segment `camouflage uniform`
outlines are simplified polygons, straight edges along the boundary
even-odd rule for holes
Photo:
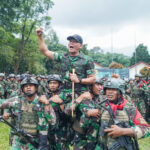
[[[146,103],[146,114],[145,118],[148,123],[150,123],[150,84],[148,85],[147,86],[145,92],[147,98]]]
[[[18,123],[16,124],[19,128],[24,130],[31,134],[31,135],[35,137],[35,140],[37,140],[38,132],[43,134],[48,130],[48,126],[49,124],[54,125],[56,120],[56,117],[54,112],[52,108],[50,108],[48,112],[44,109],[45,107],[43,103],[42,106],[43,109],[40,109],[40,111],[34,111],[34,107],[38,104],[38,95],[30,104],[28,101],[24,96],[20,96],[22,97],[17,97],[19,98],[14,100],[16,101],[6,102],[4,102],[1,106],[1,108],[13,108],[17,113],[18,111],[18,116],[21,116],[20,121],[20,122],[17,121],[19,121],[19,117],[17,117],[17,119],[16,120]],[[12,145],[11,149],[14,150],[34,150],[35,148],[23,138],[17,137],[19,136],[14,136],[13,138]],[[21,114],[19,115],[19,109],[21,109]],[[26,144],[23,144],[24,143]]]
[[[54,60],[60,63],[61,67],[61,73],[63,84],[63,88],[61,92],[60,97],[63,101],[65,105],[69,102],[71,101],[72,97],[72,83],[69,77],[69,73],[73,73],[72,72],[73,67],[75,70],[75,74],[77,74],[77,75],[80,80],[83,78],[88,78],[89,75],[93,75],[95,74],[94,69],[94,65],[92,59],[91,59],[87,56],[84,55],[80,52],[78,56],[72,57],[69,54],[69,53],[62,54],[54,53]],[[75,95],[75,99],[82,93],[85,91],[88,91],[88,85],[80,83],[75,83],[75,87],[74,89]],[[71,132],[72,130],[71,128],[72,124],[72,120],[69,120],[72,118],[68,118],[66,115],[67,121],[64,122],[64,126],[66,129],[66,136],[64,136],[64,140],[67,141],[69,141],[73,136],[74,135],[70,135],[70,137],[68,137],[69,133],[68,135],[67,131]]]
[[[1,80],[0,81],[0,99],[6,98],[5,97],[5,93],[6,83],[4,79],[4,74],[2,73],[0,73]]]
[[[89,76],[87,75],[93,75],[94,73],[94,66],[93,62],[89,57],[84,55],[80,53],[79,55],[75,57],[71,57],[68,53],[64,54],[62,54],[54,53],[54,60],[60,63],[61,65],[61,70],[62,80],[64,84],[62,92],[60,97],[64,100],[65,104],[66,103],[72,99],[67,99],[68,95],[72,93],[72,83],[69,77],[69,73],[72,73],[72,69],[74,68],[77,75],[79,79],[86,78]],[[75,85],[75,94],[76,92],[79,96],[81,93],[81,92],[88,91],[88,86],[84,84],[78,83],[76,84]]]
[[[93,150],[95,147],[97,141],[98,131],[100,122],[100,119],[95,117],[88,117],[87,112],[91,109],[100,109],[99,105],[97,104],[106,99],[106,97],[103,93],[102,90],[100,95],[94,95],[93,90],[91,85],[90,87],[90,91],[94,97],[93,96],[92,100],[88,99],[83,99],[81,103],[80,104],[76,103],[76,100],[74,103],[74,110],[77,111],[77,119],[73,125],[73,128],[76,132],[76,134],[73,141],[74,141],[74,150],[84,150],[88,149],[89,150]],[[69,115],[71,115],[72,109],[72,103],[68,103],[66,108],[65,109],[65,113]],[[96,83],[101,84],[100,80],[96,78]]]
[[[69,145],[67,142],[66,131],[65,123],[66,119],[66,118],[65,114],[61,111],[60,106],[60,104],[55,103],[51,101],[50,102],[50,103],[54,110],[56,115],[56,124],[55,126],[51,126],[50,124],[48,135],[50,144],[50,148],[53,150],[61,150],[66,149],[66,150],[68,149]],[[51,94],[50,93],[48,97],[51,98]],[[65,148],[66,146],[67,148]]]
[[[99,96],[95,96],[92,100],[88,99],[85,99],[79,104],[75,102],[74,105],[75,110],[79,109],[80,111],[80,116],[78,115],[77,117],[79,121],[79,124],[77,120],[73,125],[73,128],[76,132],[76,134],[74,138],[74,146],[73,144],[74,150],[84,150],[88,149],[89,150],[93,150],[95,147],[97,141],[98,131],[99,127],[100,119],[95,117],[88,117],[87,114],[88,110],[93,109],[97,109],[97,105],[99,101],[100,102]],[[65,113],[70,114],[71,114],[72,106],[71,108],[72,104],[70,103],[69,102],[65,110]]]
[[[9,81],[7,84],[7,88],[6,86],[7,90],[7,98],[9,98],[12,93],[13,92],[17,90],[18,86],[17,82],[15,81]]]
[[[148,125],[141,115],[137,109],[133,104],[129,102],[121,96],[125,91],[124,90],[124,84],[122,80],[120,79],[111,79],[111,80],[106,82],[104,86],[104,91],[110,88],[110,89],[112,88],[117,89],[120,94],[118,94],[122,97],[116,99],[115,103],[111,103],[111,100],[110,102],[110,106],[112,109],[116,117],[120,122],[123,128],[132,128],[134,131],[134,135],[136,139],[137,139],[148,136],[149,134],[150,129]],[[98,138],[98,143],[95,149],[96,150],[101,150],[108,149],[114,144],[115,144],[117,138],[112,138],[110,135],[109,137],[105,131],[104,133],[104,129],[109,128],[114,124],[113,120],[108,111],[102,107],[101,111],[100,122],[100,126]],[[105,107],[109,109],[109,106],[106,101],[105,103]],[[125,150],[125,148],[121,147],[119,147],[119,150]],[[131,136],[131,141],[133,140]]]
[[[146,98],[145,91],[146,85],[143,81],[139,81],[137,82],[136,80],[133,86],[132,93],[132,98],[131,96],[132,100],[132,101],[137,108],[144,118],[145,118],[146,109],[145,102]]]
[[[3,99],[4,97],[4,92],[5,94],[4,88],[0,83],[0,99]]]
[[[148,125],[143,118],[139,112],[134,105],[128,102],[123,98],[117,101],[119,102],[116,104],[112,104],[110,103],[112,108],[114,108],[113,110],[116,115],[117,119],[121,122],[123,126],[127,126],[132,128],[135,132],[134,132],[137,139],[148,136],[150,130]],[[102,150],[104,149],[104,145],[109,147],[110,146],[115,142],[115,139],[112,139],[111,137],[104,133],[103,135],[99,135],[99,145],[97,145],[96,150]],[[108,111],[107,111],[102,108],[101,113],[101,127],[104,125],[102,124],[108,124],[108,128],[109,127],[114,124],[113,123],[109,114]],[[99,130],[105,130],[102,128]],[[107,105],[106,109],[108,107]],[[123,149],[124,148],[120,149],[123,150]]]
[[[7,108],[11,109],[12,108],[16,113],[16,115],[13,120],[14,121],[14,126],[17,126],[17,128],[25,131],[33,136],[35,141],[36,140],[39,139],[39,148],[41,148],[42,149],[47,147],[48,149],[47,141],[48,143],[47,137],[47,133],[49,125],[49,124],[54,125],[56,122],[56,117],[53,108],[49,105],[40,104],[38,101],[39,97],[38,97],[35,92],[34,95],[35,97],[31,102],[26,99],[26,96],[22,95],[17,97],[13,97],[12,100],[8,100],[1,105],[1,108]],[[25,149],[29,150],[32,149],[36,149],[24,138],[26,137],[16,136],[18,135],[14,136],[13,135],[12,148],[13,149],[18,149],[16,150]],[[38,83],[34,78],[30,77],[25,78],[21,83],[21,87],[23,91],[24,85],[28,84],[32,84],[36,86],[37,89]]]
[[[55,150],[55,149],[60,150],[66,149],[65,150],[69,149],[69,144],[67,143],[66,134],[66,129],[65,125],[66,121],[66,117],[65,115],[60,108],[60,104],[52,102],[53,101],[49,101],[55,112],[56,116],[56,125],[52,127],[51,126],[50,124],[48,135],[50,144],[50,149]],[[62,81],[60,76],[56,74],[52,74],[54,75],[49,75],[48,78],[48,84],[51,81],[58,81],[59,83],[59,87],[55,93],[52,93],[51,90],[48,94],[47,92],[47,98],[49,99],[54,95],[60,95],[60,88]]]

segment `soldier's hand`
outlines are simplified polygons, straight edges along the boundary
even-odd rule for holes
[[[42,37],[43,33],[43,28],[38,28],[37,30],[36,28],[36,33],[38,37]]]
[[[82,99],[88,99],[92,100],[92,96],[90,92],[84,92],[84,93],[80,95]]]
[[[127,89],[126,92],[129,93],[130,93],[130,89]]]
[[[5,112],[3,115],[4,119],[7,119],[5,120],[9,119],[9,114]]]
[[[49,101],[47,99],[45,95],[43,95],[39,98],[39,102],[44,103],[42,104],[48,105],[49,103]]]
[[[100,114],[100,110],[98,109],[90,109],[90,111],[89,109],[87,113],[88,117],[94,117],[99,118]]]
[[[110,137],[115,138],[122,136],[123,134],[123,128],[120,128],[120,127],[116,125],[112,125],[111,128],[108,129],[104,129],[105,132],[108,132],[108,136],[112,136]]]
[[[63,102],[58,95],[55,95],[51,97],[50,100],[54,102],[54,103],[58,103],[59,104]]]
[[[80,81],[77,75],[75,74],[70,73],[69,76],[71,81],[75,83],[80,83]]]

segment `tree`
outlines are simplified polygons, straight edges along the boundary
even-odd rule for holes
[[[131,56],[131,60],[130,65],[134,65],[134,64],[139,62],[142,61],[149,64],[150,62],[150,55],[149,55],[147,47],[142,44],[139,44],[137,48],[136,49],[136,54],[134,51],[132,58]]]
[[[87,44],[83,44],[82,48],[79,50],[86,55],[88,55],[88,53]]]
[[[100,52],[98,53],[103,53],[103,50],[98,46],[96,46],[92,48],[91,51],[96,54],[96,53]]]
[[[140,71],[141,74],[145,77],[146,77],[150,76],[150,67],[143,67]]]
[[[14,12],[13,18],[10,22],[9,26],[13,26],[12,34],[13,33],[15,33],[15,36],[16,34],[19,40],[16,46],[15,54],[16,53],[15,61],[14,72],[17,73],[20,66],[21,62],[23,59],[23,57],[24,51],[30,38],[31,34],[35,34],[35,28],[36,26],[40,26],[41,24],[46,27],[48,27],[50,24],[50,19],[51,19],[48,14],[48,10],[52,7],[53,4],[51,0],[19,0],[19,7],[14,6],[12,10]],[[12,5],[6,4],[8,5],[3,5],[3,9],[5,10],[10,9],[8,8]],[[9,15],[8,13],[9,18],[11,17],[10,13]],[[17,20],[17,22],[12,22],[15,20]],[[17,0],[13,1],[17,3]],[[34,33],[33,31],[34,29]]]
[[[123,67],[123,65],[115,62],[114,62],[110,64],[109,67],[111,69],[122,69]]]
[[[18,12],[17,10],[21,5],[22,0],[1,0],[0,3],[0,26],[1,26],[5,29],[7,29],[7,31],[12,31],[14,23],[15,22],[19,21],[18,20]]]
[[[5,31],[5,29],[1,27],[0,28],[0,68],[1,72],[7,72],[5,73],[13,72],[13,65],[15,64],[14,60],[15,54],[16,43],[19,41],[15,38],[15,36],[9,32]]]

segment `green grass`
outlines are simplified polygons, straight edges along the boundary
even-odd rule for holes
[[[0,150],[10,150],[9,141],[9,127],[3,123],[0,122]]]
[[[0,150],[10,150],[9,141],[9,127],[3,123],[0,122]],[[141,139],[137,142],[139,142],[140,150],[150,150],[150,135],[149,137]]]

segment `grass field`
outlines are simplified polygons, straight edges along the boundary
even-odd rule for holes
[[[9,127],[3,123],[0,122],[0,150],[10,150],[10,147],[8,142],[9,140]],[[139,142],[140,150],[150,150],[150,135],[149,137],[142,139],[137,142]]]

